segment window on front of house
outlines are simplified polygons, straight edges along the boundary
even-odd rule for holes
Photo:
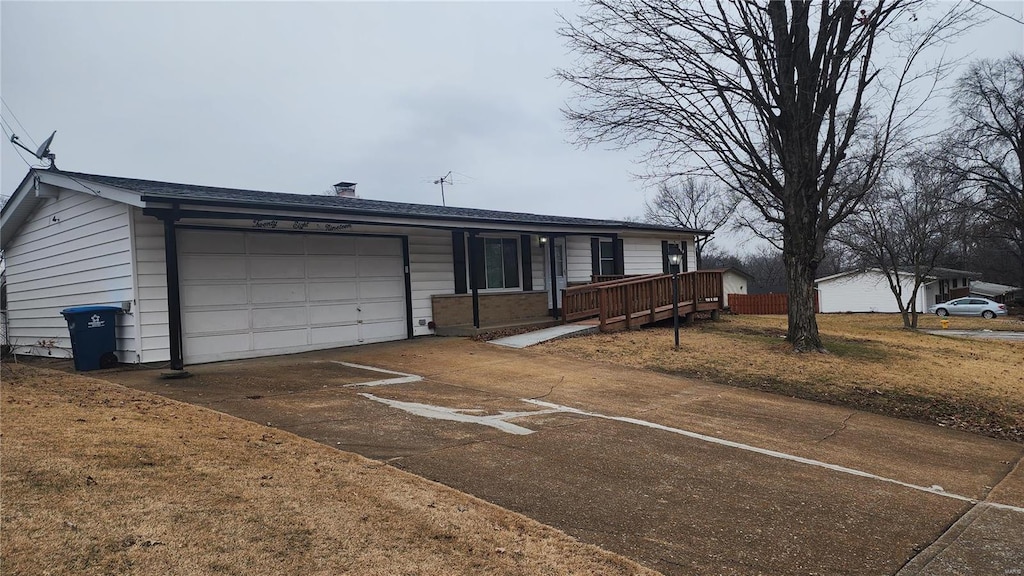
[[[600,246],[599,251],[600,264],[599,266],[601,275],[613,275],[616,273],[615,266],[614,245],[612,239],[602,239],[599,244]]]
[[[485,284],[484,288],[490,289],[501,288],[516,288],[520,286],[518,240],[511,238],[484,238],[483,265]]]
[[[953,288],[957,288],[958,284],[958,281],[955,277],[952,281],[952,286]]]

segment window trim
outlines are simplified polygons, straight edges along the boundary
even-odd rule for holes
[[[523,282],[522,252],[523,248],[521,240],[518,235],[481,235],[477,237],[481,243],[480,257],[481,259],[478,264],[483,280],[483,285],[477,288],[480,293],[507,293],[524,291]],[[490,240],[513,241],[516,243],[516,266],[518,270],[517,280],[519,285],[512,287],[486,287],[487,282],[486,267],[487,256],[486,253],[486,242]],[[468,266],[471,255],[467,255],[467,268]],[[504,269],[504,257],[502,261]]]
[[[605,238],[601,237],[598,246],[599,251],[598,256],[598,272],[603,276],[616,274],[615,240],[612,238]],[[609,257],[605,257],[603,254],[604,246],[607,245],[610,249],[611,253]],[[610,271],[606,273],[605,268],[606,263],[610,265]]]

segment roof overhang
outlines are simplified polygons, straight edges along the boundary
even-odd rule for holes
[[[525,233],[541,235],[584,234],[611,236],[623,233],[623,228],[606,225],[579,225],[509,222],[490,220],[476,220],[465,218],[451,218],[403,216],[387,216],[357,211],[331,210],[315,210],[268,206],[258,207],[252,204],[239,203],[224,207],[217,202],[162,198],[147,196],[143,214],[158,217],[170,216],[183,222],[191,220],[200,223],[204,220],[271,220],[301,222],[316,222],[361,225],[392,226],[454,230],[459,229],[480,231]],[[648,232],[663,238],[670,235],[684,236],[692,233],[680,230],[676,231],[663,230]]]
[[[66,174],[39,169],[32,169],[26,175],[14,193],[0,211],[0,250],[10,242],[39,206],[48,201],[58,199],[62,189],[98,196],[122,203],[140,207],[144,206],[141,196],[135,192],[92,182],[85,183],[80,180]]]

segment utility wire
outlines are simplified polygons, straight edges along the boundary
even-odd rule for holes
[[[1023,25],[1024,25],[1024,20],[1018,19],[1017,17],[1004,13],[997,9],[982,3],[978,0],[969,0],[974,4],[982,7],[992,11],[998,14]]]
[[[13,110],[1,96],[0,99],[0,103],[5,107],[6,107],[10,114],[21,129],[30,142],[34,147],[38,148],[38,145],[31,136],[29,132],[17,117]],[[14,132],[13,128],[8,121],[8,125],[11,129],[11,132]]]
[[[16,146],[12,142],[12,146],[18,155],[27,166],[31,169],[36,167],[31,164],[23,155],[21,150]],[[13,132],[13,128],[9,133],[7,128],[3,126],[3,122],[0,122],[0,128],[3,132],[6,138],[10,141],[11,136]]]

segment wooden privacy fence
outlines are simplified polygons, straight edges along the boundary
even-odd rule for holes
[[[562,307],[563,322],[568,322],[597,317],[602,331],[638,328],[643,325],[673,317],[673,276],[665,274],[632,277],[572,287],[563,290]],[[722,307],[722,272],[696,271],[678,274],[679,314],[686,314],[697,311],[716,310]]]
[[[762,314],[766,315],[779,314],[788,314],[788,294],[784,293],[773,294],[728,294],[729,309],[734,313],[741,314]],[[816,313],[820,312],[818,296],[816,291],[814,305]]]

